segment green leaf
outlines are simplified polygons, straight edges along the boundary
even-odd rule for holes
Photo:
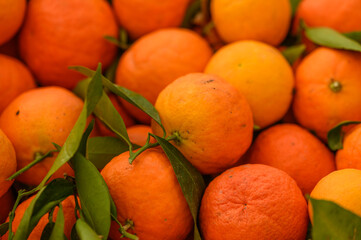
[[[201,201],[202,195],[205,189],[205,185],[204,180],[202,176],[190,162],[183,156],[181,152],[165,139],[154,135],[152,135],[157,141],[165,152],[171,163],[183,193],[190,208],[190,210],[194,220],[194,240],[201,240],[201,239],[197,225],[197,217],[199,206]]]
[[[40,240],[49,240],[49,239],[54,228],[55,223],[53,222],[48,222],[46,226],[44,227]]]
[[[337,204],[333,202],[324,200],[318,200],[311,198],[310,199],[312,205],[313,213],[313,225],[312,236],[313,240],[344,240],[348,239],[353,240],[361,240],[361,217],[355,214],[350,211],[343,208]]]
[[[0,225],[0,237],[4,235],[8,232],[9,228],[9,223],[7,222]]]
[[[107,78],[112,82],[114,82],[115,81],[116,71],[118,64],[119,60],[117,57],[117,59],[112,62],[112,63],[107,69],[105,73],[105,77]]]
[[[293,65],[294,62],[301,57],[304,52],[306,48],[304,44],[299,44],[301,45],[297,45],[289,47],[282,51],[282,53],[283,55],[290,64],[291,65]]]
[[[196,0],[188,7],[183,19],[183,21],[181,25],[181,27],[185,28],[189,28],[192,26],[192,22],[197,13],[201,12],[201,2],[200,0]]]
[[[101,65],[100,63],[89,84],[86,95],[83,108],[77,121],[72,129],[59,153],[52,166],[43,180],[37,188],[39,189],[43,187],[48,180],[58,169],[69,161],[74,155],[77,151],[82,138],[83,132],[86,126],[87,119],[93,111],[98,102],[102,96],[103,91],[102,87],[101,78]]]
[[[50,236],[49,240],[57,240],[66,239],[64,232],[64,214],[63,209],[61,203],[59,205],[59,209],[57,213],[57,216],[55,224],[52,232]]]
[[[327,135],[328,145],[331,150],[334,151],[338,150],[343,148],[343,140],[344,134],[342,130],[342,127],[345,126],[352,124],[357,124],[361,123],[361,121],[344,121],[338,124],[329,131]]]
[[[14,240],[20,240],[27,239],[31,232],[38,223],[42,216],[43,216],[56,206],[61,203],[64,199],[73,194],[74,184],[64,179],[55,179],[46,186],[41,189],[36,196],[32,201],[29,206],[26,210],[20,223],[17,230]]]
[[[108,96],[103,92],[103,94],[97,105],[94,110],[94,114],[110,129],[120,138],[124,140],[128,145],[131,145],[126,128],[126,127],[122,118],[118,112],[115,108]],[[86,94],[85,95],[89,82],[89,78],[80,82],[73,90],[75,94],[84,99]]]
[[[345,35],[345,36],[358,42],[361,43],[361,31],[356,31],[358,32],[351,32],[342,34]]]
[[[78,235],[81,240],[97,240],[102,239],[97,234],[84,220],[80,219],[78,219],[75,226],[76,226],[76,230]]]
[[[354,40],[349,38],[342,34],[330,28],[323,27],[315,28],[311,28],[304,26],[303,26],[305,29],[305,33],[307,37],[308,38],[313,42],[319,45],[331,48],[349,50],[360,52],[361,50],[361,44]]]
[[[303,0],[290,0],[292,12],[292,16],[294,16],[297,10],[299,3]]]
[[[93,163],[98,169],[103,169],[104,167],[110,160],[129,149],[128,145],[121,140],[117,138],[113,137],[93,137],[95,138],[91,138],[88,140],[87,151],[87,159]]]
[[[109,80],[102,76],[103,85],[110,90],[110,91],[124,99],[133,105],[137,107],[148,115],[161,126],[164,132],[165,132],[163,125],[161,123],[160,117],[157,111],[153,105],[145,98],[139,94],[117,85],[113,83]],[[95,73],[94,71],[85,67],[77,66],[76,66],[69,68],[75,70],[85,75],[85,76],[92,77]]]
[[[74,167],[76,184],[81,204],[82,211],[87,222],[99,235],[103,236],[103,239],[107,239],[109,233],[111,221],[110,208],[110,203],[111,203],[109,191],[105,182],[98,170],[91,162],[86,159],[80,154],[77,153],[74,157],[73,162]]]

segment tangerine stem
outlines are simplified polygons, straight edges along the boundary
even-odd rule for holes
[[[115,217],[112,213],[111,216],[115,222],[119,225],[120,229],[119,227],[119,231],[122,235],[121,238],[125,237],[133,240],[139,240],[139,238],[137,236],[127,232],[126,230],[133,227],[133,221],[129,220],[127,220],[127,224],[123,227],[121,223],[118,221],[117,217]],[[128,227],[127,228],[127,229],[124,228]],[[127,226],[128,225],[130,226]]]
[[[333,79],[331,79],[331,82],[329,86],[332,91],[336,93],[341,91],[342,90],[342,86],[340,82]]]

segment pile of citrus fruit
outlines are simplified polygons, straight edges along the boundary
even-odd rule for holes
[[[0,240],[108,239],[173,240],[260,240],[361,239],[361,0],[59,0],[0,0]]]

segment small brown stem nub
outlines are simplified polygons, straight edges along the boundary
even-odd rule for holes
[[[336,80],[332,79],[331,78],[331,82],[329,86],[332,91],[336,93],[340,92],[342,90],[342,86],[340,82]]]

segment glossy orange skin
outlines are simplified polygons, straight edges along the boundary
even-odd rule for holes
[[[291,177],[282,171],[275,168],[259,164],[247,164],[227,170],[219,176],[214,179],[208,186],[202,199],[199,218],[204,240],[216,240],[223,239],[234,240],[243,239],[252,240],[285,239],[304,240],[306,236],[308,222],[307,207],[306,201],[296,183]]]
[[[132,39],[136,39],[144,35],[159,29],[180,26],[182,22],[188,5],[191,0],[164,0],[160,1],[156,0],[134,0],[130,1],[126,0],[114,0],[113,3],[115,13],[120,24],[128,33]]]
[[[20,54],[34,74],[41,85],[56,85],[71,89],[74,88],[79,81],[86,78],[81,74],[67,68],[70,66],[79,65],[95,69],[100,61],[104,69],[108,66],[116,55],[116,46],[103,38],[107,35],[116,37],[118,32],[115,18],[109,5],[105,0],[65,0],[61,1],[43,0],[32,0],[29,3],[24,25],[19,38]]]
[[[361,121],[361,94],[361,54],[349,51],[344,51],[325,48],[322,47],[317,49],[303,59],[296,71],[296,90],[294,98],[293,109],[294,114],[298,122],[304,127],[314,131],[321,139],[326,139],[328,131],[341,121],[350,120]],[[331,81],[338,81],[342,87],[340,91],[334,92],[330,87]]]
[[[281,43],[286,36],[291,20],[291,8],[289,0],[244,0],[240,1],[236,0],[213,0],[211,3],[211,9],[212,19],[222,39],[228,43],[243,40],[255,40],[264,42],[275,46]]]
[[[213,174],[218,173],[230,167],[237,162],[246,151],[251,144],[253,132],[253,126],[252,113],[245,97],[238,92],[237,89],[219,77],[214,75],[198,73],[192,73],[179,78],[169,85],[160,93],[155,106],[159,113],[160,117],[168,136],[175,133],[178,134],[177,140],[172,142],[195,167],[203,174]],[[152,129],[155,135],[162,136],[163,132],[159,125],[152,121]]]
[[[317,182],[322,178],[335,170],[334,155],[322,142],[306,130],[294,124],[279,124],[265,130],[258,135],[251,148],[248,158],[248,162],[254,164],[265,164],[282,170],[291,176],[297,183],[303,194],[310,194]]]
[[[337,151],[336,156],[336,165],[338,170],[348,168],[352,168],[361,170],[361,150],[359,146],[360,146],[361,142],[361,124],[359,124],[347,132],[344,138],[343,143],[343,148]]]
[[[361,218],[361,205],[359,204],[359,200],[361,196],[360,187],[361,189],[361,170],[357,169],[344,169],[335,171],[321,179],[309,196],[312,198],[332,201],[344,208],[360,216]],[[312,222],[313,220],[312,205],[309,201],[308,209],[309,207],[309,215]]]
[[[128,135],[131,142],[141,146],[145,145],[148,137],[148,133],[152,133],[152,130],[150,126],[146,125],[133,125],[135,126],[128,127],[127,130]],[[155,142],[155,140],[153,138],[149,139],[153,142]]]
[[[12,189],[9,189],[4,195],[0,196],[0,224],[4,223],[8,217],[9,214],[12,209],[15,202],[15,197],[13,192]]]
[[[176,177],[173,169],[165,154],[159,149],[148,149],[137,157],[132,164],[128,164],[129,152],[126,152],[112,159],[104,168],[101,173],[108,186],[111,195],[117,207],[118,219],[123,225],[127,219],[131,219],[134,223],[134,228],[133,232],[141,239],[146,240],[184,240],[191,230],[193,225],[192,217],[188,206]],[[109,235],[113,239],[118,239],[121,235],[118,231],[118,227],[114,224]]]
[[[343,1],[335,0],[304,0],[299,4],[296,15],[296,19],[294,28],[297,29],[299,24],[299,20],[302,19],[310,27],[327,27],[332,28],[340,32],[346,32],[361,31],[361,17],[360,13],[361,5],[361,0],[341,0]]]
[[[0,45],[1,45],[10,40],[16,33],[19,29],[23,21],[26,9],[26,0],[0,0]]]
[[[15,152],[13,145],[5,134],[0,127],[0,197],[4,195],[12,185],[13,181],[9,181],[6,179],[16,172],[17,164]]]
[[[286,113],[291,103],[293,95],[292,93],[294,85],[294,78],[291,66],[289,64],[277,49],[266,44],[256,41],[238,41],[227,45],[217,51],[212,57],[206,66],[205,73],[214,74],[223,78],[239,90],[247,99],[251,107],[253,113],[255,125],[263,128],[272,124],[280,120]]]
[[[170,29],[164,29],[153,32],[141,38],[132,45],[121,57],[116,72],[116,84],[127,88],[140,94],[154,105],[158,95],[166,86],[179,77],[189,73],[198,72],[202,72],[211,56],[212,52],[207,42],[195,33],[189,30],[172,28]],[[150,117],[143,112],[124,100],[122,102],[129,113],[142,123],[150,124]]]
[[[108,96],[111,101],[113,105],[121,116],[123,120],[126,127],[129,127],[135,124],[135,122],[132,118],[125,110],[119,99],[116,95],[112,94],[109,94]],[[115,133],[114,133],[108,128],[97,118],[96,119],[96,125],[99,131],[99,134],[103,136],[116,136]]]
[[[79,116],[83,106],[82,100],[66,89],[59,87],[44,87],[31,90],[18,96],[3,112],[0,118],[0,127],[7,135],[13,144],[15,149],[17,161],[17,170],[21,169],[34,160],[35,154],[38,153],[44,154],[56,148],[51,144],[53,142],[61,146],[63,145]],[[25,184],[32,185],[38,185],[43,179],[52,165],[58,153],[54,153],[52,157],[47,158],[19,176],[17,180]],[[62,178],[64,173],[73,175],[73,171],[68,164],[64,164],[53,176],[53,178]]]
[[[70,240],[71,230],[76,221],[74,213],[75,206],[74,197],[72,196],[67,197],[62,203],[63,210],[64,216],[64,235]],[[12,229],[16,236],[16,231],[19,225],[26,210],[29,206],[31,202],[36,196],[33,196],[21,203],[17,208],[15,212],[15,217],[13,222]],[[48,218],[48,213],[39,220],[39,222],[34,229],[27,239],[30,240],[37,240],[41,239],[41,236],[44,228],[49,221]],[[53,221],[55,222],[59,208],[56,207],[53,214]],[[8,239],[8,233],[6,233],[2,239]]]
[[[0,114],[6,107],[10,102],[20,94],[28,90],[32,89],[36,87],[35,82],[29,70],[25,65],[15,58],[8,56],[0,54],[0,70],[1,74],[0,79]]]

